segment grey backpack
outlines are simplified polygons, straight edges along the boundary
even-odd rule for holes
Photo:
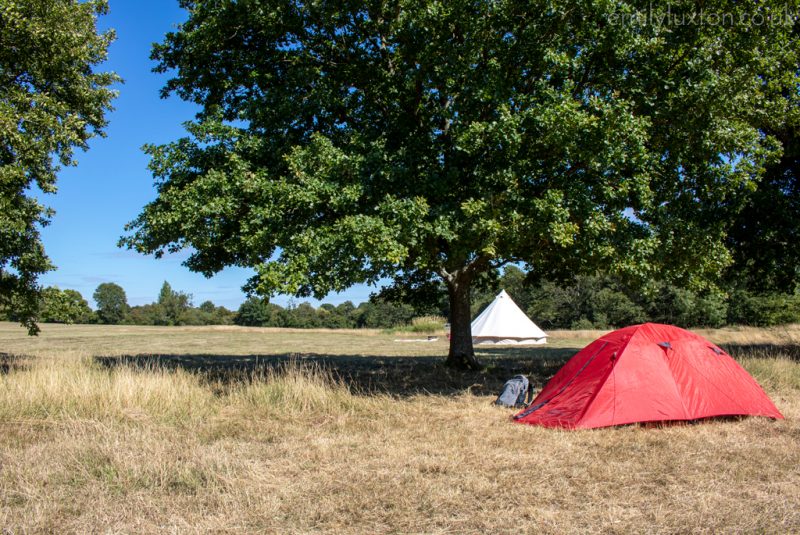
[[[530,386],[529,381],[524,375],[517,375],[506,381],[500,394],[494,403],[501,406],[518,408],[525,406],[527,394]]]

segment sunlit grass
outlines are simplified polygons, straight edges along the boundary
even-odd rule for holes
[[[97,355],[164,354],[266,355],[285,352],[341,355],[344,368],[359,354],[366,359],[442,355],[436,344],[395,344],[389,334],[195,329],[46,328],[42,339],[28,339],[9,324],[0,325],[5,352],[34,355],[23,359],[5,356],[0,373],[0,528],[12,533],[49,532],[503,533],[680,532],[798,532],[800,526],[800,364],[794,355],[796,329],[702,332],[717,343],[728,344],[743,366],[761,383],[787,418],[783,421],[751,418],[651,427],[638,426],[571,432],[511,424],[509,411],[492,406],[492,395],[474,395],[473,383],[480,375],[465,376],[461,390],[451,393],[381,394],[359,390],[347,381],[346,369],[333,370],[301,359],[223,373],[123,360],[102,364]],[[533,367],[541,359],[562,359],[598,332],[554,333],[553,349],[522,348],[485,354],[485,358],[507,355]],[[422,358],[418,369],[423,380],[438,370]]]

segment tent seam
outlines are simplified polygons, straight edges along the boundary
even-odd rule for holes
[[[678,385],[679,384],[671,366],[670,367],[669,361],[666,357],[668,351],[674,351],[670,344],[667,348],[664,348],[657,343],[656,345],[662,348],[662,356],[668,369],[677,393],[677,397],[681,404],[684,416],[683,420],[691,420],[689,413],[683,398],[683,394]],[[670,341],[666,341],[669,345]]]
[[[525,409],[513,417],[515,420],[524,418],[535,412],[551,402],[565,391],[572,383],[585,369],[605,348],[610,342],[605,341],[599,350],[591,357],[584,364],[564,385],[561,389],[548,399],[531,407]]]
[[[638,328],[631,336],[616,352],[617,355],[611,368],[599,383],[597,388],[588,401],[580,415],[576,420],[576,426],[580,424],[602,388],[605,384],[611,374],[615,369],[619,362],[625,350],[634,337],[640,332]]]

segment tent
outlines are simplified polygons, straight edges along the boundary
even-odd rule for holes
[[[782,419],[782,415],[754,379],[724,351],[700,336],[673,326],[648,323],[614,331],[592,342],[568,361],[545,386],[529,406],[514,416],[516,422],[547,427],[573,428],[594,428],[642,422],[689,420],[719,416],[754,415]]]
[[[523,311],[517,306],[506,292],[502,290],[485,310],[475,318],[471,325],[473,344],[493,344],[497,345],[518,344],[545,344],[547,335],[527,317]]]

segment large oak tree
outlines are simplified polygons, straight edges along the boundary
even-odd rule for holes
[[[33,335],[37,332],[36,318],[39,308],[39,275],[53,268],[40,241],[40,228],[49,223],[52,211],[41,204],[31,192],[55,193],[59,166],[73,165],[74,148],[86,149],[88,140],[98,134],[102,135],[106,122],[105,115],[115,94],[108,87],[119,79],[113,73],[97,72],[95,67],[105,60],[108,46],[115,36],[112,31],[98,32],[96,25],[97,16],[106,12],[105,0],[1,0],[0,5],[0,308],[10,308]]]
[[[452,333],[448,364],[476,368],[470,332],[470,287],[479,275],[512,261],[544,276],[599,269],[646,279],[655,275],[701,285],[731,261],[725,241],[729,223],[780,144],[753,125],[751,118],[763,99],[763,73],[779,68],[777,51],[794,45],[787,24],[752,22],[752,15],[771,16],[786,6],[761,2],[702,2],[702,12],[731,17],[697,22],[699,3],[674,1],[663,9],[651,2],[508,0],[395,0],[338,1],[182,0],[189,18],[152,51],[160,71],[172,75],[163,90],[202,106],[196,120],[186,125],[190,136],[163,146],[147,147],[159,194],[129,226],[122,243],[146,254],[189,249],[188,268],[210,275],[229,265],[254,267],[257,273],[246,288],[266,296],[278,292],[320,297],[359,282],[389,279],[406,290],[421,290],[443,282],[449,293]]]
[[[728,244],[734,255],[734,262],[727,271],[728,283],[733,287],[744,288],[757,292],[793,292],[800,289],[800,200],[800,48],[796,45],[783,48],[781,58],[777,65],[789,67],[763,75],[764,104],[755,111],[752,121],[762,132],[778,141],[782,148],[779,157],[767,162],[757,190],[748,197],[729,234]],[[793,31],[800,34],[800,25],[795,25]]]

